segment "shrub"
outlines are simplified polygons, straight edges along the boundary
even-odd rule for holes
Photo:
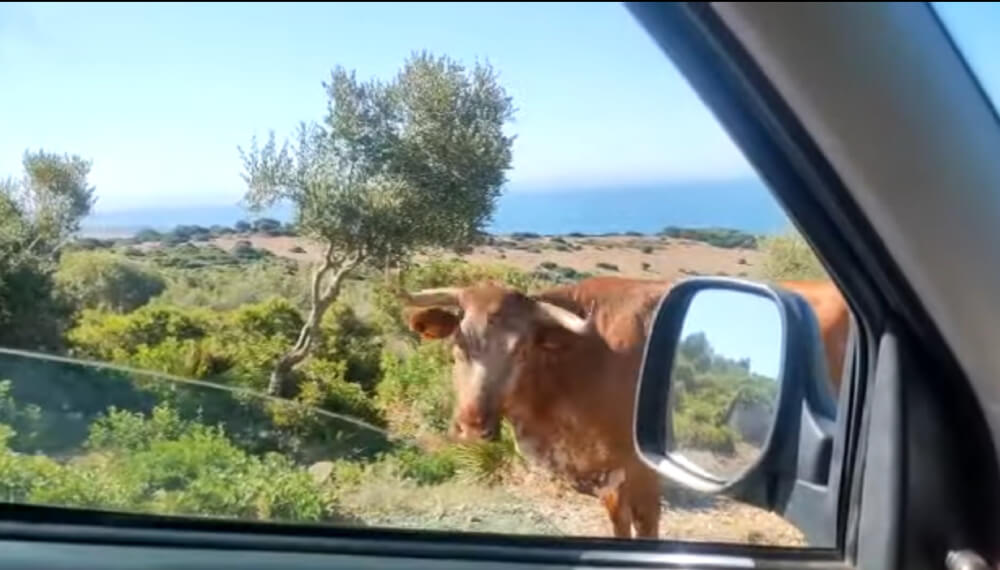
[[[596,265],[597,268],[609,271],[619,271],[619,267],[617,265],[605,262],[598,262]]]
[[[807,242],[795,230],[789,230],[783,234],[764,238],[760,244],[760,248],[764,255],[760,270],[763,278],[771,280],[802,279],[826,279],[827,275],[825,269]]]
[[[161,233],[151,228],[144,228],[140,230],[133,236],[133,240],[137,243],[154,242],[160,241],[163,237]]]
[[[651,246],[644,246],[640,248],[640,251],[645,254],[651,254],[654,252],[654,248]]]
[[[704,242],[720,248],[745,248],[752,249],[757,247],[757,237],[752,234],[739,230],[728,228],[685,228],[670,226],[661,231],[660,235],[678,239],[686,239]]]
[[[105,240],[89,237],[77,237],[72,244],[72,249],[77,250],[88,251],[100,249],[107,249],[114,246],[114,242],[111,240]]]
[[[519,241],[529,239],[537,239],[541,237],[539,234],[531,232],[515,232],[510,235],[511,239]]]
[[[455,477],[459,469],[459,465],[454,448],[447,448],[434,452],[426,453],[417,448],[407,447],[389,457],[390,463],[395,466],[399,475],[412,480],[421,485],[439,484]]]
[[[501,434],[497,441],[490,441],[462,444],[455,447],[453,454],[459,470],[465,475],[475,480],[489,484],[498,482],[510,469],[518,456],[515,437],[512,428],[508,422],[504,421],[501,426]]]
[[[125,354],[135,353],[141,345],[152,346],[170,339],[180,340],[199,339],[205,336],[212,326],[213,314],[203,311],[158,305],[146,305],[127,315],[120,315],[92,309],[83,310],[77,325],[67,333],[67,337],[81,354],[105,360],[115,360]]]
[[[289,252],[295,254],[305,254],[306,250],[300,246],[296,245],[289,249]]]
[[[652,267],[650,263],[646,262],[642,262],[641,265],[641,269],[644,271],[650,271]]]
[[[160,407],[152,417],[115,411],[96,423],[88,443],[88,453],[63,466],[47,458],[12,455],[6,447],[0,450],[0,488],[8,498],[22,498],[34,502],[105,509],[120,508],[142,512],[223,516],[257,519],[312,521],[337,518],[331,509],[327,489],[313,480],[305,470],[280,455],[251,456],[234,446],[223,430],[181,420],[173,410]]]
[[[382,379],[376,389],[376,403],[385,416],[390,427],[394,432],[412,439],[427,432],[441,434],[446,432],[450,422],[453,397],[450,380],[451,357],[446,343],[433,342],[422,344],[405,358],[386,352],[382,356]]]
[[[260,218],[253,221],[252,228],[254,232],[263,233],[267,235],[277,235],[281,233],[282,225],[279,221],[269,218]]]
[[[247,233],[251,231],[253,226],[248,222],[244,220],[238,220],[234,225],[234,229],[239,233]]]
[[[171,279],[166,289],[158,298],[158,302],[172,305],[208,307],[221,310],[232,309],[246,304],[262,302],[273,297],[279,297],[287,300],[300,310],[304,310],[307,305],[308,288],[306,284],[308,276],[295,265],[267,262],[254,263],[248,266],[237,267],[238,260],[227,254],[223,254],[234,262],[229,265],[220,265],[205,269],[176,271],[171,273]]]
[[[544,270],[555,270],[560,266],[556,263],[551,261],[544,261],[537,266]]]
[[[72,252],[62,256],[58,269],[54,277],[58,291],[78,307],[123,312],[131,311],[145,304],[165,289],[166,283],[162,277],[125,258],[106,252]]]

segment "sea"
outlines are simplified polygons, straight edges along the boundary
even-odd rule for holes
[[[494,234],[529,232],[545,235],[563,235],[571,233],[596,234],[635,232],[650,234],[669,226],[692,228],[725,227],[759,234],[780,233],[791,225],[783,211],[767,188],[757,180],[736,181],[649,184],[591,187],[564,187],[508,190],[502,195],[487,230]],[[279,205],[265,212],[254,214],[235,203],[226,204],[139,208],[103,211],[99,208],[82,223],[81,234],[94,237],[123,237],[145,228],[166,230],[180,224],[208,226],[219,224],[231,226],[236,222],[265,216],[288,222],[294,215],[290,205]]]

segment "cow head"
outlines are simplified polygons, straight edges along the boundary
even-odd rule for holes
[[[518,377],[527,350],[548,349],[560,335],[572,337],[589,334],[593,328],[592,311],[584,318],[568,310],[497,285],[488,284],[461,288],[430,289],[407,295],[406,300],[410,306],[422,308],[409,316],[409,326],[425,338],[439,339],[452,338],[453,382],[456,395],[456,407],[452,425],[452,434],[463,440],[491,439],[498,435],[503,402]]]

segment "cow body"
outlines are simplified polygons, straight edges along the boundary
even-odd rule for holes
[[[661,509],[659,476],[638,458],[632,436],[635,395],[644,346],[655,306],[670,287],[670,282],[596,276],[573,285],[554,288],[530,297],[493,284],[417,293],[410,297],[411,305],[430,307],[410,317],[410,326],[427,338],[454,338],[456,409],[453,433],[462,438],[494,437],[501,418],[507,418],[514,427],[518,448],[525,457],[571,483],[578,491],[598,497],[606,508],[616,537],[657,538]],[[803,295],[816,310],[820,327],[830,326],[831,332],[822,331],[824,342],[833,342],[833,352],[843,358],[838,304],[846,313],[846,306],[833,284],[826,288],[816,282],[789,282],[780,284]],[[461,318],[439,307],[450,305],[461,309]],[[839,382],[839,363],[830,377]]]

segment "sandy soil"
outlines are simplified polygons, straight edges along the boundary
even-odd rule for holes
[[[618,275],[643,278],[675,280],[684,276],[702,274],[740,276],[754,276],[762,255],[755,250],[718,248],[699,242],[656,237],[630,237],[626,236],[541,238],[515,240],[504,236],[498,236],[493,245],[477,247],[467,253],[441,252],[449,257],[461,257],[471,262],[507,264],[528,271],[536,269],[541,263],[548,262],[597,275]],[[242,237],[228,236],[214,240],[214,244],[229,251],[238,240],[247,240],[256,248],[266,249],[276,255],[300,261],[316,261],[322,254],[322,247],[303,238],[258,236]],[[619,269],[602,268],[597,264],[612,264]]]

